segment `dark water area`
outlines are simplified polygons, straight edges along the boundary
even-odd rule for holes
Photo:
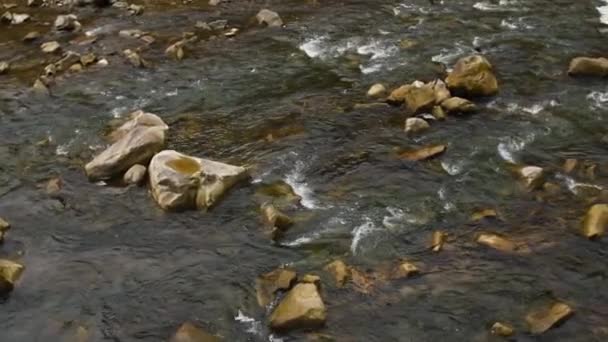
[[[53,18],[68,9],[32,9],[20,4],[13,12],[33,14],[34,22],[12,26],[0,24],[0,61],[10,61],[14,70],[0,77],[0,214],[14,226],[0,247],[0,257],[21,261],[27,269],[9,298],[0,304],[0,341],[73,341],[77,326],[87,327],[91,341],[166,341],[184,321],[192,321],[230,341],[312,341],[311,332],[271,333],[267,327],[268,313],[256,303],[254,280],[258,275],[284,265],[323,276],[323,298],[329,311],[326,327],[317,331],[341,341],[501,341],[487,332],[494,321],[512,322],[516,331],[512,341],[608,341],[608,253],[606,240],[590,241],[579,235],[580,221],[591,204],[608,201],[607,113],[608,91],[605,79],[571,78],[566,73],[569,61],[576,56],[606,56],[608,27],[600,21],[599,1],[408,1],[303,1],[228,1],[212,8],[203,0],[178,5],[163,1],[140,1],[147,7],[142,16],[128,16],[123,9],[74,9],[83,25],[82,33],[58,33],[51,30]],[[236,188],[209,212],[164,213],[155,203],[145,187],[111,187],[88,182],[82,166],[106,145],[103,136],[109,123],[138,108],[157,114],[170,124],[168,148],[192,155],[253,168],[252,182]],[[481,51],[494,65],[501,90],[497,96],[477,101],[480,113],[436,122],[425,133],[410,137],[403,132],[404,110],[388,106],[355,106],[374,102],[364,95],[372,84],[381,82],[392,88],[416,80],[429,81],[442,76],[461,57]],[[379,283],[369,294],[334,287],[322,267],[338,257],[363,270],[377,270],[403,257],[419,264],[422,274],[416,278]],[[270,241],[260,222],[256,192],[261,185],[284,180],[304,199],[290,212],[297,222],[277,244]],[[57,76],[49,96],[32,93],[29,88],[45,65],[59,58],[40,53],[39,44],[56,39],[67,50],[107,57],[108,67],[93,66],[80,73]],[[563,324],[538,336],[528,334],[524,318],[531,309],[555,300],[567,302],[576,313]],[[557,191],[523,191],[510,170],[510,164],[543,166]],[[475,235],[480,232],[502,233],[525,247],[525,252],[506,254],[476,244]],[[437,143],[448,144],[447,153],[426,162],[399,160],[395,151]],[[210,39],[196,29],[195,22],[219,19],[241,30],[235,37]],[[197,32],[204,38],[190,46],[183,61],[173,61],[164,55],[165,47],[181,38],[183,32]],[[283,28],[258,27],[253,17],[263,7],[279,12],[287,25]],[[140,70],[127,63],[120,52],[127,48],[140,50],[153,67]],[[426,248],[434,230],[443,230],[450,236],[442,253],[431,253]],[[137,39],[118,37],[119,30],[137,28],[157,38],[150,46]],[[65,183],[59,197],[46,194],[45,181],[58,175]],[[471,222],[472,213],[494,207],[499,217]],[[581,167],[567,175],[561,167],[567,158],[579,159]],[[24,34],[37,29],[44,37],[30,45],[20,41]],[[91,46],[75,43],[86,31],[99,37]]]

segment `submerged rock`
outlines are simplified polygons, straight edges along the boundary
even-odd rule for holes
[[[207,209],[211,207],[233,186],[249,177],[248,171],[244,168],[210,160],[188,156],[172,150],[166,150],[157,154],[152,160],[149,167],[149,177],[151,189],[154,198],[161,208],[166,210]]]
[[[569,65],[568,74],[572,76],[595,76],[604,77],[608,76],[608,59],[603,57],[597,58],[581,57],[577,57],[572,60]]]
[[[309,329],[321,327],[325,324],[327,314],[325,306],[316,285],[307,283],[300,283],[290,290],[270,316],[270,327],[274,330]]]
[[[279,291],[286,291],[292,288],[295,283],[297,277],[296,272],[290,269],[280,268],[260,276],[256,280],[256,291],[258,304],[262,307],[265,307],[272,302]]]
[[[441,144],[438,145],[432,145],[424,147],[419,149],[406,151],[399,154],[399,158],[413,161],[420,161],[432,158],[441,154],[445,152],[448,146]]]
[[[218,337],[208,333],[202,330],[190,322],[185,322],[187,323],[182,324],[171,339],[170,342],[219,342],[223,340]]]
[[[342,260],[336,260],[331,263],[325,266],[324,270],[333,275],[337,286],[342,288],[346,283],[350,277],[350,270]]]
[[[594,204],[588,211],[584,219],[583,223],[583,227],[582,231],[584,236],[590,239],[600,238],[605,232],[608,225],[608,204]]]
[[[409,134],[417,133],[425,130],[429,128],[430,128],[430,126],[426,120],[419,118],[408,118],[405,122],[405,126],[404,131]]]
[[[269,203],[264,203],[261,208],[263,219],[266,225],[271,228],[271,235],[273,240],[280,238],[283,233],[293,224],[293,220],[288,216],[283,213],[279,210],[273,205]]]
[[[41,81],[43,80],[39,78],[37,79],[36,79],[32,87],[32,90],[37,93],[45,95],[49,95],[50,93],[50,91],[45,82]]]
[[[256,191],[256,193],[262,196],[268,196],[276,199],[283,200],[288,203],[299,203],[302,198],[294,191],[293,187],[284,181],[280,180],[269,184],[264,184],[259,187]]]
[[[261,9],[256,16],[256,18],[259,24],[263,24],[269,27],[279,27],[283,26],[283,22],[281,18],[278,13],[275,12],[267,9]]]
[[[504,337],[508,337],[513,335],[514,331],[513,327],[511,325],[504,323],[500,322],[496,322],[492,325],[491,330],[491,334],[498,336]]]
[[[381,98],[385,96],[387,91],[384,85],[379,83],[372,85],[369,89],[367,93],[367,96],[373,98]]]
[[[576,168],[578,164],[578,161],[579,160],[570,158],[571,159],[566,159],[563,166],[563,169],[565,173],[570,173]]]
[[[184,45],[182,41],[173,44],[168,47],[165,51],[165,53],[167,56],[179,61],[183,59],[185,55],[184,49]]]
[[[123,181],[125,184],[129,184],[138,185],[142,183],[145,178],[147,170],[147,168],[143,165],[138,164],[134,165],[124,174]]]
[[[472,102],[466,99],[458,97],[452,97],[445,100],[440,105],[447,114],[463,114],[475,112],[477,109],[476,105]]]
[[[94,181],[110,179],[125,172],[134,165],[139,164],[146,165],[151,158],[164,147],[165,141],[165,133],[168,127],[162,120],[156,125],[151,125],[141,124],[141,122],[147,123],[144,118],[151,117],[145,113],[136,112],[133,118],[119,128],[115,133],[118,138],[113,144],[97,156],[85,166],[86,173],[90,179]]]
[[[455,93],[466,97],[489,96],[495,95],[498,91],[498,82],[493,72],[493,68],[489,61],[484,57],[479,55],[475,55],[467,57],[461,58],[456,64],[453,71],[449,73],[446,82],[449,89]]]
[[[566,303],[556,302],[547,308],[529,313],[526,317],[526,321],[532,334],[542,334],[556,325],[570,317],[574,312]]]
[[[517,248],[515,243],[508,239],[495,234],[483,233],[477,236],[476,242],[480,244],[503,252],[514,252]]]
[[[431,83],[431,85],[435,95],[435,103],[440,104],[451,97],[451,94],[445,83],[441,80],[438,79]]]
[[[0,277],[14,285],[17,282],[24,270],[24,266],[20,264],[10,260],[4,259],[0,259]]]

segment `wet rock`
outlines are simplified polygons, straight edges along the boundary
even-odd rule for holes
[[[57,71],[62,71],[66,70],[73,65],[80,62],[81,57],[79,54],[72,51],[67,51],[60,60],[55,63],[54,65]]]
[[[594,204],[588,211],[584,219],[583,223],[583,227],[582,231],[584,236],[590,239],[595,239],[601,237],[605,232],[608,225],[608,204]]]
[[[137,29],[127,29],[119,31],[118,35],[121,37],[126,38],[133,38],[138,39],[148,34],[147,32]]]
[[[541,188],[544,182],[545,178],[544,170],[542,168],[535,166],[524,166],[516,169],[516,171],[524,186],[529,190],[533,190]]]
[[[608,76],[608,59],[603,57],[599,58],[577,57],[572,60],[569,65],[568,74],[572,76],[596,76],[603,77]]]
[[[417,114],[423,112],[431,110],[435,104],[435,92],[431,85],[427,85],[417,86],[413,85],[408,88],[408,90],[403,94],[404,98],[404,102],[409,112],[413,114]]]
[[[47,195],[52,196],[58,196],[63,188],[64,184],[63,180],[59,177],[54,177],[47,181],[45,188]]]
[[[228,21],[226,20],[220,19],[222,20],[216,20],[209,23],[209,25],[212,29],[216,31],[223,30],[227,27],[228,23]]]
[[[285,231],[293,224],[293,220],[288,216],[283,213],[279,210],[273,205],[269,203],[265,203],[261,208],[263,219],[266,225],[271,228],[271,235],[273,240],[280,238]]]
[[[24,270],[24,266],[20,264],[10,260],[4,259],[0,259],[0,277],[14,285],[17,282]]]
[[[141,110],[137,110],[129,114],[128,117],[129,119],[117,128],[110,133],[108,137],[111,142],[115,142],[122,138],[130,132],[137,127],[160,127],[166,130],[169,128],[165,122],[158,116],[154,114],[145,112]]]
[[[445,242],[447,238],[447,234],[441,231],[434,231],[432,235],[431,242],[431,249],[433,252],[437,252],[441,251]]]
[[[27,0],[27,6],[32,7],[38,7],[42,5],[44,1],[42,0]]]
[[[292,288],[296,281],[297,276],[295,270],[280,268],[260,276],[256,280],[256,291],[258,304],[262,307],[265,307],[272,302],[279,291],[286,291]]]
[[[186,322],[180,326],[180,327],[171,339],[170,342],[219,342],[223,340],[218,337],[208,333],[202,330],[190,322]]]
[[[41,34],[40,33],[36,31],[32,31],[25,35],[22,40],[25,42],[31,42],[40,38],[41,36]]]
[[[211,6],[215,6],[219,5],[222,1],[223,0],[209,0],[209,5]]]
[[[184,44],[183,40],[178,42],[171,45],[165,50],[165,54],[170,57],[178,61],[183,59],[185,55],[184,48]]]
[[[500,322],[496,322],[492,325],[491,330],[491,334],[494,335],[504,337],[509,337],[513,335],[514,331],[513,327],[511,325],[504,323]]]
[[[467,57],[461,58],[456,64],[453,70],[446,79],[447,87],[453,92],[459,95],[467,97],[488,96],[495,95],[498,91],[498,82],[493,72],[493,68],[489,61],[484,57],[479,55],[475,55]]]
[[[145,178],[147,170],[148,169],[144,166],[139,164],[135,164],[137,165],[134,165],[127,171],[123,177],[123,182],[126,184],[138,185],[142,183]]]
[[[301,283],[290,290],[270,316],[270,327],[274,330],[309,329],[322,327],[325,323],[327,314],[325,306],[317,288],[315,284]]]
[[[432,86],[435,96],[435,100],[437,104],[440,104],[447,99],[451,98],[451,94],[445,83],[441,80],[438,79],[433,82],[432,81]]]
[[[571,316],[574,312],[567,304],[559,302],[555,302],[550,307],[529,313],[526,317],[526,321],[532,334],[541,334],[552,328],[554,326],[564,321]]]
[[[8,23],[14,25],[22,24],[30,19],[30,15],[26,14],[21,14],[13,13],[6,11],[0,18],[0,22]]]
[[[108,59],[103,58],[99,60],[96,64],[97,66],[104,67],[110,64],[109,63],[107,60]]]
[[[84,69],[83,68],[82,64],[78,63],[74,63],[69,69],[68,68],[69,72],[76,73],[80,72]]]
[[[475,112],[477,109],[476,105],[470,101],[466,99],[457,97],[452,97],[441,102],[441,106],[447,114],[463,114]]]
[[[128,8],[128,12],[132,15],[137,16],[143,14],[145,8],[142,5],[130,4]]]
[[[313,274],[307,274],[303,276],[300,282],[302,283],[306,283],[313,284],[318,288],[316,289],[320,289],[321,285],[321,280],[320,276]]]
[[[2,218],[0,216],[0,243],[2,243],[4,239],[4,237],[6,233],[10,228],[10,224]]]
[[[394,269],[391,274],[391,278],[394,279],[403,279],[412,277],[418,275],[420,272],[419,268],[414,264],[410,262],[404,261],[398,264]]]
[[[381,98],[385,96],[387,91],[384,85],[379,83],[378,83],[371,86],[367,93],[367,96],[373,98]]]
[[[575,169],[578,164],[578,160],[574,159],[568,159],[564,162],[563,169],[565,173],[570,173]]]
[[[54,22],[54,27],[56,30],[65,31],[75,31],[80,30],[81,26],[77,19],[78,19],[76,15],[70,14],[66,15],[59,15]]]
[[[55,53],[60,51],[61,49],[61,47],[59,43],[55,41],[50,41],[52,42],[47,42],[42,44],[41,46],[41,50],[45,53]]]
[[[493,218],[497,217],[497,213],[495,209],[489,208],[485,208],[487,209],[482,209],[475,212],[471,215],[471,219],[473,222],[480,221],[486,218]]]
[[[152,160],[149,167],[149,177],[151,189],[154,198],[161,208],[166,210],[207,209],[211,207],[233,186],[249,177],[247,169],[206,159],[192,157],[170,150],[166,150],[157,154]]]
[[[412,86],[408,84],[409,85],[403,85],[398,88],[393,90],[389,95],[386,101],[392,104],[399,105],[405,102],[406,94],[411,90],[409,89],[413,87]]]
[[[10,68],[10,64],[8,62],[4,62],[0,61],[0,75],[1,75],[7,72]]]
[[[236,36],[236,35],[239,31],[239,29],[237,28],[232,28],[223,34],[227,37],[232,37]]]
[[[418,149],[406,151],[399,154],[399,158],[413,161],[420,161],[432,158],[437,156],[443,153],[447,150],[447,146],[442,144],[437,145],[432,145],[428,146]]]
[[[164,147],[165,141],[165,133],[168,128],[167,124],[150,126],[139,124],[137,116],[126,123],[117,130],[122,133],[116,133],[120,138],[86,165],[85,169],[88,176],[92,181],[103,180],[109,179],[119,175],[126,171],[134,165],[139,164],[146,165],[151,158]]]
[[[268,184],[264,184],[259,187],[256,192],[260,195],[267,196],[283,200],[289,203],[298,203],[302,200],[301,196],[297,195],[292,186],[281,180]]]
[[[444,120],[448,117],[447,116],[445,112],[441,106],[434,106],[432,110],[432,114],[435,118],[437,120]]]
[[[143,59],[138,53],[129,49],[127,49],[123,51],[124,56],[126,57],[130,64],[136,67],[140,68],[144,68],[149,67],[149,66],[148,62]]]
[[[93,64],[97,61],[97,58],[95,54],[93,53],[87,53],[89,54],[82,55],[80,58],[80,65],[81,63],[83,67],[87,67]]]
[[[324,270],[329,273],[333,276],[338,287],[343,287],[346,283],[350,277],[350,270],[342,260],[336,260],[331,263],[325,266]]]
[[[32,87],[32,89],[33,91],[39,94],[48,95],[50,94],[50,91],[46,84],[39,78],[38,80],[37,78]]]
[[[275,12],[267,9],[261,9],[256,16],[258,23],[258,24],[263,25],[262,24],[267,26],[270,27],[279,27],[283,26],[283,22],[278,13]]]
[[[483,233],[477,236],[476,242],[480,244],[503,252],[514,252],[517,248],[516,244],[510,240],[495,234]]]
[[[431,127],[430,126],[427,121],[424,120],[420,118],[408,118],[405,122],[405,126],[404,131],[409,134],[411,134],[418,133],[427,129]]]

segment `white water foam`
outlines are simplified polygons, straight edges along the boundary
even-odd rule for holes
[[[608,108],[608,92],[604,92],[594,91],[587,95],[587,100],[591,101],[591,107],[594,108],[600,109],[604,109]]]
[[[604,24],[608,24],[608,0],[604,0],[602,1],[606,3],[606,5],[596,7],[600,15],[600,22]]]
[[[473,8],[482,11],[503,11],[516,10],[516,8],[510,8],[510,6],[518,5],[519,1],[517,0],[500,0],[498,4],[491,3],[486,1],[474,3]]]
[[[443,202],[443,206],[444,210],[448,211],[452,211],[456,209],[456,205],[448,199],[447,192],[446,188],[442,186],[438,191],[437,196],[438,194],[439,199]]]
[[[500,140],[504,140],[498,144],[497,149],[498,153],[502,159],[508,162],[512,163],[516,163],[516,159],[515,154],[522,151],[526,146],[534,141],[536,137],[534,133],[530,133],[523,137],[505,137]]]
[[[291,172],[286,175],[285,182],[293,188],[295,193],[301,197],[301,204],[305,207],[309,209],[322,209],[322,208],[314,197],[313,191],[304,180],[304,174],[303,172],[306,166],[305,162],[297,161],[294,167]]]
[[[241,310],[238,310],[238,314],[234,317],[235,321],[239,322],[247,326],[247,328],[246,332],[249,333],[253,334],[260,335],[262,331],[262,323],[257,321],[254,318],[244,315]]]
[[[359,245],[362,240],[365,236],[369,235],[378,229],[369,217],[364,217],[364,223],[359,226],[354,228],[351,233],[353,237],[351,244],[351,252],[354,256],[357,254]]]
[[[579,188],[591,188],[599,190],[603,190],[604,188],[598,185],[587,183],[578,182],[574,179],[570,177],[563,174],[557,174],[556,177],[558,179],[564,181],[565,184],[569,191],[575,195],[579,195]]]

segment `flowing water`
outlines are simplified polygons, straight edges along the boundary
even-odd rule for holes
[[[258,275],[283,265],[321,274],[323,266],[337,257],[363,270],[373,270],[402,258],[417,262],[423,272],[420,277],[378,284],[370,294],[334,287],[324,273],[323,297],[328,308],[327,326],[319,331],[341,341],[493,341],[487,332],[494,321],[511,322],[517,330],[516,341],[606,341],[608,325],[607,241],[589,241],[577,234],[581,219],[589,205],[605,197],[608,178],[607,136],[608,88],[604,79],[573,79],[565,75],[570,58],[580,55],[600,56],[606,53],[606,3],[602,1],[524,0],[476,1],[370,0],[316,1],[233,1],[212,8],[200,0],[178,5],[163,1],[145,1],[146,13],[135,18],[118,9],[77,9],[85,30],[99,36],[92,46],[69,42],[83,34],[58,34],[42,23],[63,10],[36,9],[35,22],[19,26],[0,26],[0,60],[11,60],[16,70],[0,77],[0,215],[12,223],[0,256],[20,260],[27,268],[15,291],[0,306],[0,341],[69,341],[78,325],[88,328],[92,341],[166,341],[182,322],[190,320],[231,341],[300,341],[311,337],[305,331],[274,335],[267,329],[267,312],[257,306],[253,282]],[[109,122],[140,108],[160,115],[171,127],[168,147],[185,153],[253,167],[253,182],[235,189],[210,212],[164,213],[158,208],[145,188],[105,186],[88,182],[81,167],[106,144],[102,136]],[[419,79],[430,82],[458,59],[480,50],[493,63],[500,82],[500,95],[479,101],[480,113],[433,123],[430,130],[413,138],[403,133],[404,114],[399,108],[355,105],[372,102],[364,96],[371,83],[382,82],[393,87]],[[32,28],[78,52],[93,51],[107,58],[110,64],[57,78],[49,96],[33,94],[28,88],[49,58],[19,39]],[[279,180],[287,181],[304,200],[293,212],[298,222],[278,243],[271,243],[260,224],[255,195],[258,186]],[[204,39],[192,46],[183,62],[170,61],[162,51],[199,21],[228,20],[229,26],[241,28],[236,38]],[[524,317],[529,310],[552,300],[566,301],[576,312],[566,323],[540,336],[527,335]],[[559,191],[523,192],[509,170],[509,163],[544,166]],[[119,51],[144,45],[140,40],[117,37],[119,29],[136,28],[151,32],[158,40],[141,53],[154,67],[138,70],[125,62]],[[505,254],[476,245],[474,235],[481,231],[499,232],[528,245],[527,253]],[[439,158],[418,163],[398,159],[394,149],[445,142],[449,150]],[[280,13],[287,25],[280,29],[258,27],[251,18],[264,6]],[[431,233],[440,228],[450,235],[444,252],[426,252]],[[563,173],[561,166],[566,158],[577,158],[595,172]],[[45,194],[45,180],[58,175],[66,182],[59,198]],[[500,218],[473,223],[470,214],[483,208],[496,208]],[[34,12],[23,5],[14,12]]]

